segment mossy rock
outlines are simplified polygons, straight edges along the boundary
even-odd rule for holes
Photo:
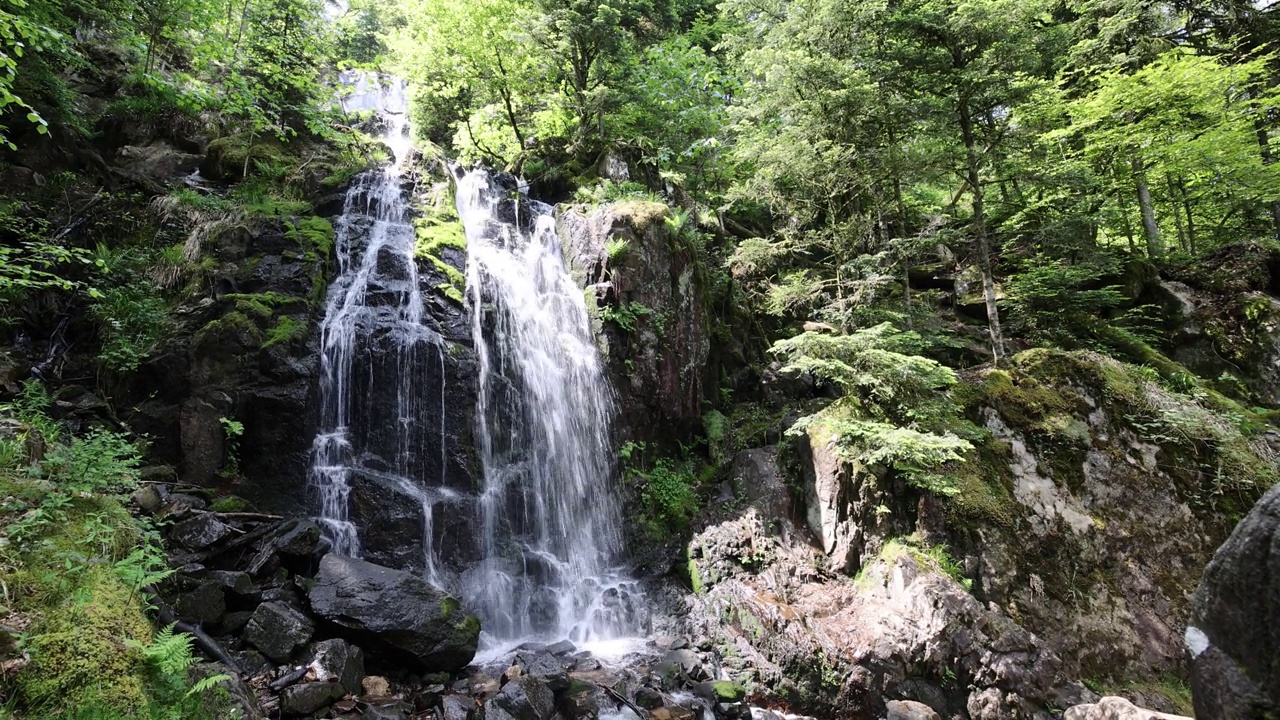
[[[133,643],[147,644],[152,638],[152,631],[139,595],[130,591],[110,570],[99,566],[86,569],[74,597],[34,626],[30,645],[31,663],[19,675],[17,684],[26,707],[44,709],[44,718],[91,708],[101,716],[136,717],[147,706],[146,671],[141,654]]]
[[[623,222],[638,233],[643,233],[651,226],[662,221],[667,215],[669,209],[665,204],[649,201],[637,200],[619,203],[613,207],[613,213],[616,219]]]
[[[284,156],[278,143],[271,139],[258,137],[252,138],[245,134],[237,134],[216,139],[207,146],[205,158],[199,170],[204,177],[219,181],[234,181],[244,178],[246,165],[252,171],[255,162],[270,162],[279,160]]]

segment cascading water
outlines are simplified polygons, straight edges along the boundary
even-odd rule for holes
[[[480,366],[477,443],[485,482],[478,505],[481,563],[463,576],[461,592],[482,621],[489,646],[508,646],[520,640],[569,638],[581,643],[633,636],[640,630],[644,605],[635,584],[617,565],[622,556],[621,509],[611,486],[614,471],[609,437],[614,404],[593,337],[582,290],[573,282],[565,265],[550,208],[518,195],[484,170],[472,170],[457,179],[457,208],[466,232],[468,249],[467,288],[473,339]]]
[[[415,258],[415,232],[410,222],[401,169],[411,151],[403,81],[355,71],[341,78],[352,91],[343,101],[344,111],[373,111],[384,142],[395,155],[386,167],[358,175],[347,193],[335,231],[339,275],[329,290],[326,313],[321,329],[320,428],[314,442],[310,480],[320,495],[323,530],[338,553],[361,555],[359,532],[350,515],[352,481],[358,475],[422,502],[424,574],[436,582],[438,564],[432,544],[432,516],[434,505],[452,493],[446,487],[424,487],[420,461],[438,436],[444,453],[444,359],[442,338],[423,323],[423,301]],[[427,363],[440,366],[440,398],[425,397],[419,382],[422,369]],[[395,407],[376,407],[377,387],[394,387]],[[436,422],[438,430],[423,425]]]

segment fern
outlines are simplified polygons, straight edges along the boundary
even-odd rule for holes
[[[205,693],[222,683],[233,679],[231,675],[225,674],[215,674],[200,680],[186,693],[186,697],[189,697]]]
[[[150,644],[144,644],[127,638],[126,643],[129,647],[140,650],[145,661],[157,670],[162,676],[171,677],[182,676],[197,661],[192,649],[193,636],[186,633],[178,633],[174,631],[175,625],[171,624],[159,630]]]

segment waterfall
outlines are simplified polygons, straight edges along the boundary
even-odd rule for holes
[[[486,641],[493,645],[529,639],[568,638],[581,643],[635,635],[642,616],[642,602],[635,583],[617,566],[623,556],[621,512],[616,494],[610,432],[615,405],[590,327],[583,291],[572,281],[564,261],[550,208],[521,196],[509,181],[506,188],[485,170],[463,173],[457,183],[457,207],[468,238],[467,295],[479,368],[477,447],[483,473],[477,528],[483,560],[463,576],[461,593],[482,619]]]
[[[338,276],[329,289],[325,316],[321,326],[321,368],[319,388],[319,429],[313,445],[310,481],[320,496],[320,518],[325,534],[337,552],[358,556],[362,553],[358,529],[351,518],[352,483],[358,475],[422,503],[424,568],[427,578],[435,582],[438,565],[432,546],[432,507],[448,495],[448,489],[423,487],[420,460],[439,436],[443,458],[444,343],[435,331],[423,325],[423,301],[415,258],[415,231],[411,224],[402,169],[412,149],[407,120],[404,82],[354,70],[341,78],[352,93],[342,101],[344,110],[374,112],[383,141],[394,154],[387,166],[357,176],[348,191],[335,229]],[[428,363],[441,366],[439,402],[422,396],[420,369]],[[382,387],[394,388],[394,407],[377,407]],[[426,424],[439,423],[438,432]]]

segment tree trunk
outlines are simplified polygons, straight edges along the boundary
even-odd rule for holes
[[[1179,244],[1183,251],[1189,252],[1189,245],[1182,218],[1182,213],[1176,200],[1176,196],[1177,188],[1171,176],[1166,176],[1167,185],[1168,185],[1171,199],[1173,199],[1173,211],[1175,226],[1178,238]]]
[[[1194,220],[1192,210],[1192,204],[1186,190],[1186,180],[1180,176],[1177,184],[1186,218],[1186,222],[1188,245],[1189,252],[1195,253],[1197,249]],[[1273,211],[1277,208],[1276,203],[1273,203]]]
[[[1271,165],[1275,160],[1269,145],[1269,133],[1262,120],[1255,120],[1255,130],[1263,165]],[[1280,199],[1270,201],[1270,210],[1276,239],[1280,241]]]
[[[998,366],[1003,363],[1005,355],[1004,343],[997,304],[989,243],[985,221],[983,201],[983,191],[980,178],[978,153],[973,130],[973,121],[967,99],[961,99],[957,112],[967,156],[967,178],[972,198],[973,226],[976,241],[979,269],[981,273],[994,364]]]
[[[1136,189],[1141,212],[1144,231],[1149,257],[1155,259],[1164,255],[1164,247],[1159,228],[1156,222],[1153,205],[1145,174],[1145,166],[1141,158],[1135,156],[1131,161]]]

